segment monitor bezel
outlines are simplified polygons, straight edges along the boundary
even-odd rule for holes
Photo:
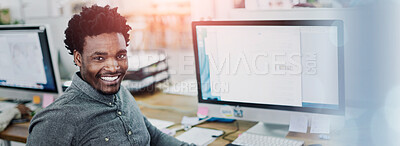
[[[23,87],[16,87],[0,85],[0,89],[5,89],[20,90],[32,92],[44,93],[59,94],[60,90],[58,86],[59,86],[59,81],[57,76],[55,72],[57,69],[53,61],[53,55],[50,49],[49,35],[48,34],[47,27],[44,25],[31,25],[7,25],[3,26],[0,26],[0,31],[39,31],[38,35],[41,47],[42,49],[43,45],[47,48],[41,51],[46,51],[46,52],[49,56],[49,61],[51,69],[51,74],[53,78],[53,84],[55,85],[55,89],[54,90],[44,89],[38,89]]]
[[[195,60],[196,74],[198,94],[198,103],[213,104],[226,105],[248,107],[267,109],[278,110],[291,111],[313,113],[325,114],[336,115],[345,115],[345,106],[344,65],[344,48],[343,44],[344,38],[343,30],[344,28],[342,20],[262,20],[258,21],[192,21],[192,30],[193,44]],[[320,108],[306,107],[298,107],[279,105],[264,104],[248,103],[227,101],[207,100],[203,100],[202,95],[199,62],[198,49],[197,38],[197,34],[196,27],[199,26],[247,26],[245,25],[258,26],[337,26],[338,54],[338,72],[339,108],[337,109]]]

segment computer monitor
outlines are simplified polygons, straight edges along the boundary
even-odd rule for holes
[[[344,76],[343,33],[343,22],[339,20],[288,20],[282,21],[272,20],[270,21],[200,21],[192,23],[193,39],[198,90],[198,107],[208,107],[208,115],[214,117],[221,117],[281,124],[288,124],[292,113],[311,113],[333,115],[343,115],[345,106],[344,97]]]
[[[48,28],[44,25],[30,26],[11,25],[7,26],[0,26],[0,84],[0,97],[16,100],[32,100],[33,96],[43,97],[44,94],[52,95],[57,97],[62,90],[61,89],[57,62],[55,59],[56,53],[51,50],[51,46],[48,35]]]

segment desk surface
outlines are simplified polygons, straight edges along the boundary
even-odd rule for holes
[[[28,133],[29,123],[22,123],[20,124],[13,124],[8,126],[5,130],[0,133],[0,139],[8,140],[11,141],[15,141],[19,142],[26,143],[27,137],[28,137]]]
[[[153,94],[146,94],[134,95],[135,99],[140,103],[139,106],[142,112],[146,117],[170,121],[177,123],[181,123],[180,122],[183,116],[196,116],[197,102],[197,98],[195,97],[176,95],[165,94],[161,92],[157,92]],[[20,124],[13,124],[8,127],[4,131],[0,133],[0,138],[5,140],[16,141],[25,143],[28,136],[28,131],[29,123],[24,123]],[[287,138],[297,139],[305,141],[307,146],[309,144],[317,143],[325,145],[338,145],[332,143],[332,141],[323,140],[319,140],[317,136],[313,135],[305,134],[293,133],[289,133]],[[212,128],[223,130],[227,133],[234,131],[236,127],[235,123],[227,123],[207,122],[197,126],[199,127]],[[225,138],[233,140],[236,139],[239,134],[244,132],[248,129],[256,124],[256,122],[242,121],[239,120],[239,131],[232,134]],[[229,143],[229,141],[225,140],[220,137],[209,145],[225,145]],[[150,105],[156,105],[157,108],[148,107]],[[181,134],[183,132],[178,132],[177,135]]]

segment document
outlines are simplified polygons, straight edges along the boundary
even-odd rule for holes
[[[162,120],[157,119],[147,118],[148,121],[154,126],[160,130],[162,130],[168,127],[173,125],[174,123],[174,122]]]
[[[329,134],[330,132],[330,122],[329,118],[317,116],[313,116],[311,122],[311,126],[310,133],[318,133]]]
[[[306,116],[298,115],[291,115],[290,121],[289,130],[290,131],[294,132],[307,133],[308,123],[308,118]]]
[[[339,104],[339,89],[338,66],[339,68],[338,59],[338,51],[337,28],[334,26],[317,27],[303,26],[301,29],[301,48],[303,72],[302,73],[302,92],[303,102],[310,103],[337,105]]]
[[[215,139],[223,134],[223,131],[219,130],[210,129],[197,127],[195,127],[182,134],[177,137],[175,137],[179,140],[189,143],[193,143],[200,146],[204,146],[209,144],[213,142]]]
[[[18,105],[15,103],[1,101],[0,104],[0,113],[3,111],[8,110],[8,109],[16,107]]]
[[[243,26],[221,27],[215,26],[215,28],[209,27],[207,31],[210,31],[205,39],[206,55],[208,56],[210,67],[210,83],[212,95],[221,97],[221,100],[256,103],[296,106],[302,106],[301,78],[300,39],[300,27],[279,27],[271,26],[249,27]],[[252,88],[242,88],[248,86]]]

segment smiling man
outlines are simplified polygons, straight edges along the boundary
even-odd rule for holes
[[[95,89],[100,93],[109,95],[117,93],[119,90],[121,81],[125,74],[128,68],[126,44],[124,37],[121,33],[113,32],[108,33],[104,33],[96,35],[97,36],[86,37],[85,40],[84,50],[81,51],[77,50],[73,50],[74,58],[75,62],[80,68],[81,75],[82,79],[91,85]]]
[[[129,36],[128,32],[131,28],[126,23],[126,19],[117,13],[117,8],[110,9],[110,6],[102,7],[95,5],[88,8],[85,7],[80,14],[74,15],[69,22],[68,27],[65,32],[66,37],[65,42],[67,48],[74,57],[74,62],[79,67],[80,71],[75,74],[71,85],[62,96],[49,106],[37,114],[32,120],[29,129],[30,134],[28,138],[27,145],[37,146],[50,145],[116,145],[120,146],[125,145],[189,145],[161,132],[155,127],[143,116],[130,92],[120,85],[124,77],[128,67],[127,51],[126,48],[129,40]]]

